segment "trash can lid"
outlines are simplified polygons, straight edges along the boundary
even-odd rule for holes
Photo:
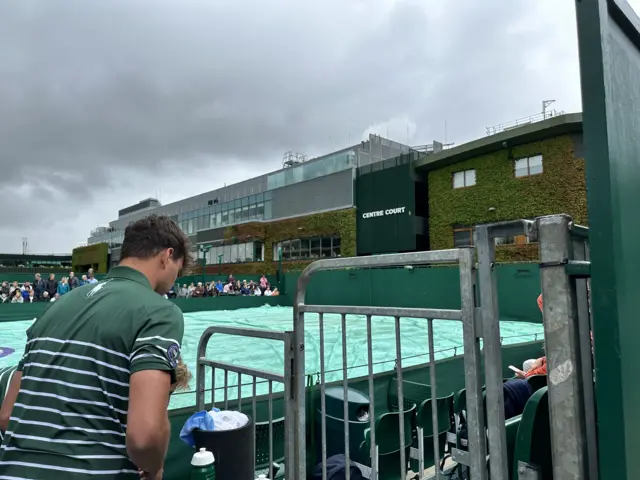
[[[212,452],[206,450],[206,448],[200,448],[200,450],[193,455],[191,463],[192,466],[205,466],[210,465],[214,463],[214,456]]]

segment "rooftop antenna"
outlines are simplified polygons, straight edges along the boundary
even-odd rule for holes
[[[28,238],[26,237],[22,237],[22,255],[26,255],[28,251]]]
[[[547,107],[556,102],[554,101],[556,100],[543,100],[542,103],[542,110],[543,118],[547,119],[546,118],[546,115]]]

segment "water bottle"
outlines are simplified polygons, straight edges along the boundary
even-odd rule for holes
[[[204,448],[200,448],[200,450],[193,455],[191,463],[192,466],[190,478],[192,480],[215,480],[216,478],[214,461],[214,457],[213,453],[208,451]]]

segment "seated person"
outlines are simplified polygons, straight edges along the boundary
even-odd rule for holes
[[[526,380],[520,379],[507,380],[503,385],[505,421],[523,413],[525,407],[527,402],[534,392],[532,387]]]

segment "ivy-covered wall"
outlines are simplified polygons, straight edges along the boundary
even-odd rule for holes
[[[564,135],[522,145],[467,160],[429,172],[428,176],[429,192],[430,231],[431,250],[453,248],[453,224],[468,225],[562,213],[570,214],[578,224],[587,224],[587,208],[584,159],[576,157],[574,139],[571,135]],[[537,259],[537,245],[509,245],[497,247],[497,261],[526,261]],[[542,154],[543,158],[543,174],[517,178],[514,174],[514,163],[516,159]],[[476,169],[476,185],[457,189],[452,188],[452,174],[463,170]]]
[[[279,241],[317,236],[327,236],[336,235],[341,237],[341,248],[342,256],[356,256],[356,220],[354,208],[349,208],[267,223],[254,222],[228,227],[225,232],[225,242],[244,242],[260,240],[264,241],[264,262],[259,262],[217,265],[207,265],[207,273],[216,274],[220,271],[225,274],[241,275],[260,274],[275,274],[277,269],[277,262],[273,262],[273,245]],[[283,261],[283,271],[303,270],[311,261]],[[200,273],[199,269],[195,266],[194,275]]]

